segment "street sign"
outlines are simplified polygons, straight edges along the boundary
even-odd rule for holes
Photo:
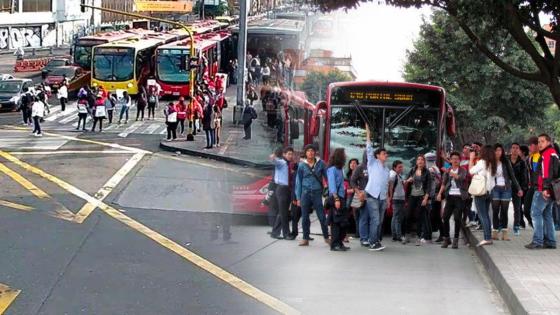
[[[192,12],[193,5],[193,1],[149,1],[137,0],[139,1],[134,1],[135,5],[135,11],[143,11],[166,12]]]

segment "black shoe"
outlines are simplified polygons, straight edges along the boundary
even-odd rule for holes
[[[534,249],[543,249],[543,246],[539,245],[535,243],[531,243],[526,245],[525,244],[525,248],[533,250]]]
[[[442,236],[439,236],[437,240],[436,239],[435,243],[442,243],[444,240]]]
[[[370,244],[369,250],[372,251],[380,251],[386,248],[379,242],[375,243],[377,244],[371,245]]]
[[[277,235],[271,235],[271,238],[280,240],[283,239],[284,239],[284,237]]]
[[[334,251],[346,251],[345,247],[336,246],[334,247],[333,247],[329,250]]]
[[[343,248],[345,250],[350,250],[351,248],[347,246],[343,246],[345,245],[341,246],[341,248]]]
[[[544,244],[544,248],[547,249],[555,249],[557,248],[556,245]]]
[[[399,240],[397,237],[393,236],[392,239],[393,243],[394,242],[400,241]]]
[[[284,239],[289,240],[295,240],[296,238],[296,236],[292,235],[291,235],[287,237],[284,237]]]
[[[314,238],[313,237],[309,237],[308,241],[309,240],[310,241],[314,241]]]

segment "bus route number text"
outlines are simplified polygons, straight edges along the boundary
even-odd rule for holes
[[[378,101],[389,101],[406,102],[410,102],[414,100],[413,94],[397,93],[375,92],[350,92],[348,97],[352,100]]]

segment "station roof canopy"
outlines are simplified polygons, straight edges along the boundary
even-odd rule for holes
[[[248,34],[272,34],[299,35],[303,31],[304,27],[304,22],[296,20],[280,19],[262,19],[260,20],[254,20],[248,23],[248,27],[247,30]],[[233,28],[233,33],[239,33],[239,27]]]

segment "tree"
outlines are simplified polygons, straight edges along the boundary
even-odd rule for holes
[[[408,81],[438,85],[444,87],[448,93],[448,100],[455,110],[462,143],[484,138],[489,144],[498,141],[511,141],[511,135],[526,137],[529,129],[534,129],[538,126],[545,126],[545,111],[552,102],[545,85],[524,80],[505,71],[487,58],[476,48],[454,20],[439,9],[433,13],[431,22],[424,21],[421,27],[419,39],[414,43],[414,49],[407,52],[407,60],[404,67],[404,77]],[[510,36],[503,40],[499,32],[496,36],[502,47],[501,59],[514,67],[522,68],[531,61]]]
[[[560,28],[558,24],[560,17],[560,5],[558,1],[542,0],[391,0],[384,0],[389,5],[406,8],[419,7],[426,5],[441,9],[454,19],[457,24],[465,33],[469,39],[476,47],[480,51],[494,63],[501,68],[511,74],[522,79],[534,82],[539,82],[546,85],[556,103],[560,108],[560,45],[555,45],[555,51],[551,51],[546,42],[545,37],[558,41],[560,40]],[[503,58],[503,46],[496,42],[493,32],[499,32],[502,40],[513,40],[518,47],[528,56],[531,63],[531,67],[518,67]],[[327,11],[343,8],[354,8],[361,2],[367,2],[371,0],[309,0],[322,10]],[[544,28],[539,16],[542,12],[552,17],[551,29]]]
[[[308,73],[302,85],[302,89],[306,94],[310,102],[315,103],[319,101],[325,100],[328,85],[335,82],[350,81],[352,80],[351,76],[337,69],[333,69],[327,73],[313,71]]]

